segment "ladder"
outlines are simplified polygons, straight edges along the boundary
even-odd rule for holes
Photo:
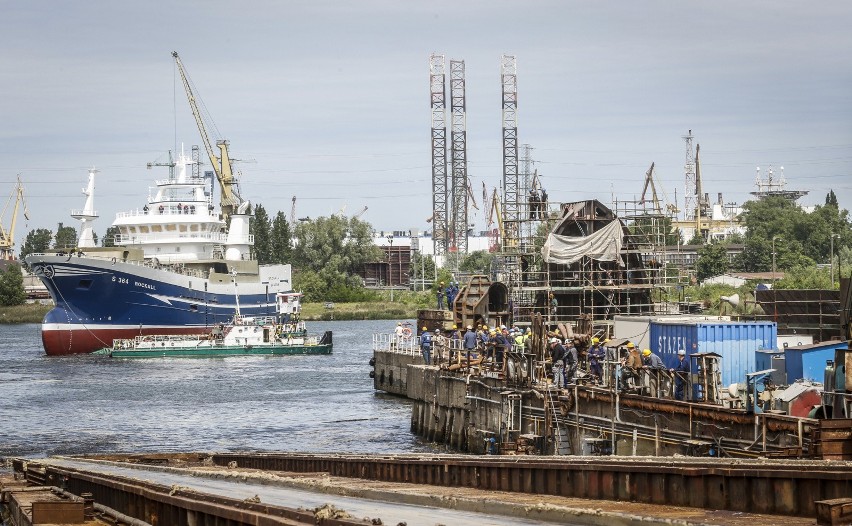
[[[572,444],[568,432],[568,426],[560,426],[560,419],[562,418],[559,407],[558,398],[554,398],[550,388],[545,391],[546,403],[546,407],[549,409],[551,421],[551,429],[554,440],[554,455],[574,455]]]

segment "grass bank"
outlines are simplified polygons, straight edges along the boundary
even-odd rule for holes
[[[396,319],[407,319],[416,318],[417,305],[383,302],[355,302],[353,303],[334,303],[332,308],[328,308],[322,303],[304,303],[302,307],[302,318],[310,321],[327,320],[373,320]]]
[[[0,306],[0,324],[41,323],[45,315],[53,306],[53,304],[45,305],[38,303],[29,303],[24,305],[12,306]]]

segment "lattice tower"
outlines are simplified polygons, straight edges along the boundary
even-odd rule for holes
[[[465,61],[450,60],[450,67],[451,118],[452,178],[450,225],[450,251],[454,251],[460,256],[467,253],[468,231],[467,204],[468,200],[468,187],[466,141],[466,110],[465,87]]]
[[[432,174],[432,189],[433,213],[432,217],[434,252],[436,256],[443,256],[447,253],[449,244],[448,233],[447,199],[448,195],[447,189],[446,129],[446,88],[445,59],[444,55],[432,54],[429,59],[430,71],[431,129]]]
[[[502,109],[503,155],[503,178],[504,202],[503,211],[504,233],[503,250],[517,248],[520,229],[520,202],[523,197],[519,195],[518,180],[518,141],[517,118],[517,70],[516,57],[511,55],[503,55],[501,59]]]
[[[695,157],[693,147],[693,136],[690,129],[687,136],[682,136],[686,144],[685,177],[685,197],[684,216],[685,220],[696,220],[696,210],[699,204],[697,191],[697,187],[695,163]]]

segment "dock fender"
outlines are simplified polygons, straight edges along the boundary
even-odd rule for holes
[[[369,365],[372,367],[374,367],[376,363],[375,357],[371,357],[369,361]]]
[[[369,377],[371,378],[375,378],[375,371],[370,371],[369,373]]]

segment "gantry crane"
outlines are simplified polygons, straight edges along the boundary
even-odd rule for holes
[[[220,185],[221,191],[220,204],[223,218],[227,218],[243,201],[238,192],[237,180],[233,173],[232,166],[228,151],[229,142],[225,140],[215,141],[221,155],[217,155],[213,148],[205,126],[203,118],[199,110],[188,76],[176,50],[172,55],[179,70],[189,103],[203,142]]]
[[[29,220],[28,211],[24,195],[24,186],[19,176],[17,182],[4,207],[2,214],[0,214],[0,259],[7,260],[11,260],[15,259],[13,250],[14,244],[14,237],[17,219],[17,215],[22,202],[24,206],[24,218]],[[11,205],[11,216],[9,224],[9,229],[5,230],[3,226],[3,221]]]

